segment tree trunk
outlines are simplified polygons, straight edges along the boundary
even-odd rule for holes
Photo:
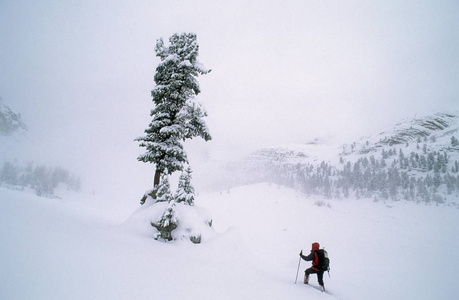
[[[155,171],[155,172],[153,188],[155,188],[159,185],[160,181],[161,172],[158,170]],[[152,195],[153,199],[156,199],[156,191],[154,190]]]

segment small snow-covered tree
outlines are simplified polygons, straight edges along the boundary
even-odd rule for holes
[[[195,193],[194,188],[191,184],[191,175],[192,171],[190,167],[189,167],[180,175],[179,179],[178,188],[175,195],[175,201],[179,203],[183,203],[189,205],[194,205],[194,199]]]
[[[152,223],[151,225],[156,228],[158,232],[155,239],[162,239],[166,241],[171,241],[173,238],[172,231],[177,228],[178,221],[176,209],[176,205],[174,201],[175,200],[171,200],[167,208],[160,219],[157,223]]]
[[[452,136],[451,139],[451,145],[454,146],[458,146],[459,144],[459,140],[454,136]]]
[[[162,38],[158,40],[155,48],[156,54],[161,61],[157,67],[154,78],[156,85],[151,94],[155,105],[150,114],[153,118],[145,132],[145,136],[135,139],[140,142],[140,147],[146,147],[146,152],[138,157],[138,161],[154,163],[156,167],[153,186],[157,186],[163,173],[170,175],[174,172],[183,170],[183,165],[188,162],[186,153],[181,142],[194,137],[200,137],[207,141],[211,139],[208,129],[202,118],[207,115],[201,105],[193,99],[200,93],[200,88],[196,78],[211,71],[206,69],[197,61],[199,47],[196,41],[196,34],[190,33],[181,34],[175,34],[169,39],[170,45],[166,46]],[[152,198],[157,198],[154,193]]]
[[[169,203],[169,204],[159,220],[156,222],[152,222],[151,225],[157,229],[158,233],[155,239],[172,240],[172,232],[177,226],[178,221],[175,206],[175,200],[171,193],[168,175],[162,173],[160,182],[156,189],[154,189],[156,193],[156,202],[165,202]]]
[[[162,174],[161,179],[159,184],[155,190],[156,194],[156,202],[169,202],[173,201],[173,197],[171,192],[170,189],[170,185],[168,177],[166,174]]]

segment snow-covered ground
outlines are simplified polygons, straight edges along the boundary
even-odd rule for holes
[[[459,267],[459,210],[451,207],[418,205],[404,202],[374,202],[366,200],[338,200],[330,201],[306,197],[290,189],[265,183],[235,188],[215,193],[199,193],[195,204],[208,210],[213,219],[213,226],[217,234],[205,243],[197,245],[182,241],[170,243],[157,242],[143,232],[135,231],[124,222],[136,208],[137,199],[105,198],[99,195],[68,194],[61,199],[40,198],[28,193],[0,188],[1,219],[0,234],[0,299],[260,299],[459,299],[456,272]],[[310,264],[302,260],[297,285],[295,281],[300,250],[307,252],[315,240],[328,250],[331,262],[331,278],[325,275],[326,294],[302,283],[302,272]],[[316,277],[312,274],[311,286],[317,286]]]

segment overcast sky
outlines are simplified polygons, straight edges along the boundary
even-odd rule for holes
[[[199,77],[202,93],[197,97],[210,114],[206,120],[214,139],[208,143],[193,142],[187,146],[193,157],[216,159],[232,154],[241,154],[262,146],[305,142],[316,137],[331,137],[344,141],[380,130],[406,117],[459,108],[459,2],[455,0],[407,1],[328,1],[324,0],[268,1],[46,1],[0,0],[0,96],[6,104],[20,112],[36,145],[30,152],[44,159],[51,157],[60,164],[76,165],[87,171],[96,166],[120,171],[131,180],[151,182],[143,173],[153,173],[153,168],[136,161],[136,156],[142,151],[133,139],[142,135],[150,120],[149,112],[152,107],[150,92],[154,85],[153,77],[158,60],[153,52],[156,39],[162,37],[166,40],[175,32],[195,32],[200,46],[199,61],[213,72]]]

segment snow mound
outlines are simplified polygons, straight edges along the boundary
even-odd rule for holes
[[[190,240],[196,242],[198,238],[200,242],[208,241],[213,238],[216,234],[212,227],[212,220],[209,213],[204,208],[197,206],[192,206],[181,203],[174,203],[174,217],[177,221],[177,226],[172,232],[172,238],[174,241],[181,240],[179,241]],[[130,216],[124,223],[127,228],[142,235],[154,238],[158,237],[159,231],[153,225],[159,222],[170,205],[168,202],[159,202],[153,203],[148,201]]]

